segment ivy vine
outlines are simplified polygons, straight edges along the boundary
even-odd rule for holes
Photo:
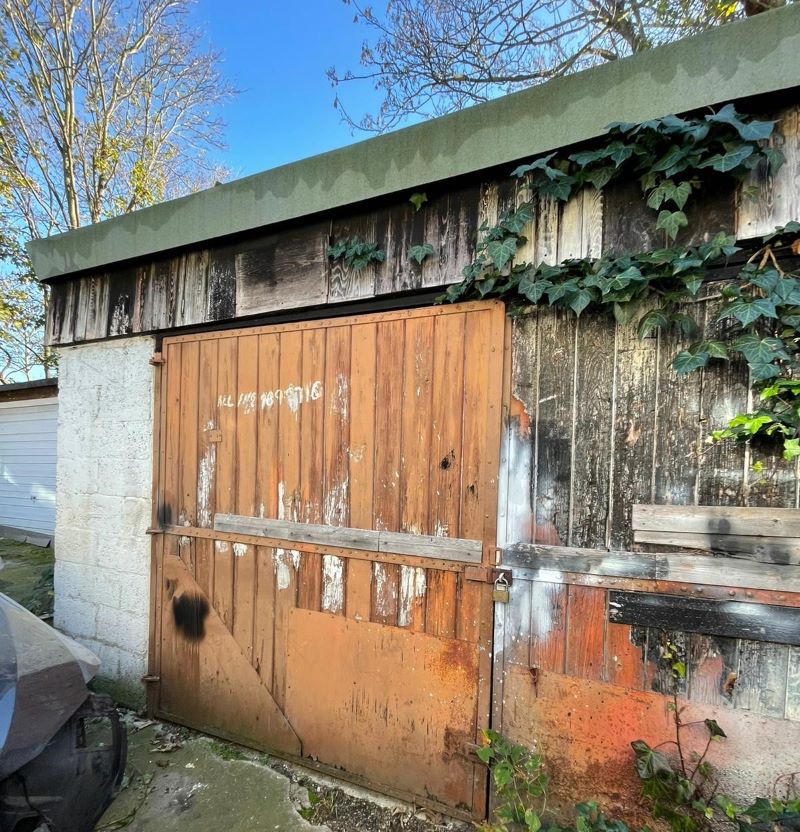
[[[779,150],[768,145],[776,122],[748,119],[728,104],[717,112],[689,119],[671,115],[636,125],[619,123],[610,125],[604,146],[563,156],[549,154],[519,167],[512,173],[531,189],[532,199],[502,214],[495,225],[482,224],[474,261],[464,269],[462,282],[449,287],[441,301],[494,297],[505,300],[512,315],[529,306],[543,304],[580,314],[587,309],[609,310],[623,326],[637,320],[640,338],[659,330],[675,330],[688,339],[697,338],[700,328],[688,310],[703,286],[736,256],[735,274],[722,285],[717,318],[721,334],[714,340],[696,340],[674,357],[673,368],[680,374],[704,368],[712,361],[741,359],[748,365],[757,411],[736,416],[725,429],[713,433],[709,441],[745,441],[757,436],[780,439],[786,460],[800,456],[800,361],[800,273],[785,261],[800,255],[800,223],[792,222],[761,239],[746,262],[734,237],[722,233],[700,246],[674,245],[680,230],[689,224],[684,208],[692,197],[720,175],[744,179],[748,172],[761,165],[773,176],[785,160]],[[617,178],[637,179],[647,206],[657,213],[656,227],[664,232],[667,247],[642,253],[567,260],[557,265],[514,262],[526,227],[534,219],[536,198],[548,197],[563,201],[588,184],[600,190]]]
[[[330,260],[335,261],[340,260],[346,263],[348,267],[357,272],[367,267],[371,262],[383,262],[386,257],[385,251],[379,248],[378,244],[363,241],[357,235],[339,241],[329,246],[327,250],[327,255]]]

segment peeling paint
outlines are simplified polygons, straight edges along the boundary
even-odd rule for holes
[[[324,523],[328,525],[345,525],[347,517],[349,498],[349,477],[345,477],[340,483],[333,484],[326,492],[324,502],[324,510],[323,515]]]
[[[379,616],[387,616],[396,599],[397,589],[395,585],[389,583],[385,569],[385,565],[379,562],[375,562],[373,569],[375,584],[375,597],[376,611]]]
[[[400,565],[400,590],[398,620],[398,625],[405,628],[411,624],[415,602],[426,594],[426,574],[423,568]]]
[[[442,520],[437,520],[435,525],[434,532],[434,537],[449,537],[449,524],[440,522]]]
[[[197,484],[197,510],[198,526],[205,528],[212,527],[211,496],[214,482],[216,462],[216,443],[208,443],[199,464]],[[215,430],[214,421],[209,421],[207,430]]]
[[[321,604],[322,609],[332,613],[338,613],[342,611],[344,604],[344,559],[331,555],[323,555],[322,598]]]
[[[331,399],[331,408],[332,412],[339,414],[343,422],[348,420],[349,394],[348,379],[343,373],[337,373],[336,380],[336,387]]]
[[[506,452],[501,461],[501,470],[500,481],[504,486],[505,494],[501,495],[500,506],[506,510],[505,522],[498,523],[499,544],[501,547],[523,542],[531,542],[533,511],[531,497],[532,459],[533,447],[529,437],[515,417],[505,428],[504,447]]]

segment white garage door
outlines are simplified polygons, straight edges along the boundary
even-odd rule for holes
[[[56,446],[57,426],[57,397],[0,403],[0,525],[33,532],[53,534],[55,525]]]

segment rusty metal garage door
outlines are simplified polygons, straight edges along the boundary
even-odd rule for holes
[[[495,538],[506,319],[501,303],[472,304],[167,338],[163,341],[159,402],[157,510],[161,533],[156,535],[151,653],[152,707],[158,715],[258,747],[306,759],[380,790],[475,817],[485,813],[486,775],[469,751],[489,717],[492,616],[491,584],[485,583]]]

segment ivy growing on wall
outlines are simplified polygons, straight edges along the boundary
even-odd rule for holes
[[[689,225],[685,209],[690,200],[721,175],[742,180],[759,165],[774,176],[784,161],[781,152],[768,145],[776,123],[741,116],[730,103],[715,113],[695,118],[664,117],[637,125],[611,124],[603,147],[565,155],[549,154],[519,167],[512,173],[530,188],[532,199],[501,215],[495,225],[482,224],[474,261],[464,269],[462,282],[449,287],[443,301],[493,297],[504,299],[513,315],[528,306],[544,304],[581,314],[588,309],[609,310],[621,325],[636,321],[641,338],[657,330],[676,330],[688,339],[695,338],[701,330],[688,310],[706,282],[735,256],[739,264],[733,276],[722,285],[719,314],[721,334],[717,340],[696,340],[674,357],[673,366],[678,374],[705,368],[712,361],[743,359],[748,365],[757,411],[736,416],[724,430],[714,432],[711,441],[744,440],[760,435],[780,440],[786,460],[800,456],[800,381],[793,378],[800,365],[800,273],[785,264],[800,253],[800,223],[792,222],[762,239],[746,262],[733,236],[722,234],[699,246],[674,245],[679,232]],[[563,202],[588,184],[600,190],[619,178],[638,180],[646,205],[656,213],[656,227],[664,233],[667,247],[642,253],[567,260],[556,265],[515,262],[526,225],[535,217],[535,198],[549,197]]]

